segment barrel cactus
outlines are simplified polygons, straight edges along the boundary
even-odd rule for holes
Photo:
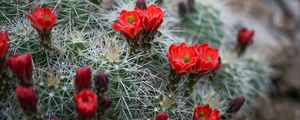
[[[179,0],[91,0],[26,0],[22,1],[16,0],[3,0],[0,6],[0,23],[3,34],[6,30],[9,34],[7,55],[0,59],[1,85],[0,119],[105,119],[120,120],[147,119],[163,120],[167,119],[174,120],[188,120],[200,118],[223,119],[237,119],[243,114],[255,107],[255,100],[262,95],[268,84],[271,71],[266,61],[250,55],[244,52],[241,56],[236,48],[240,45],[231,41],[226,37],[222,23],[219,17],[219,12],[212,7],[203,5],[199,1],[187,0],[183,2]],[[206,55],[212,55],[207,53],[207,49],[214,51],[213,57],[206,58],[207,62],[214,60],[216,65],[213,70],[209,65],[207,70],[203,73],[203,65],[199,63],[199,51]],[[26,98],[20,99],[23,92],[30,88],[29,93],[33,93],[31,103],[35,103],[36,110],[28,109],[23,105]],[[182,49],[187,49],[196,56],[183,56],[183,61],[178,61],[185,65],[178,68],[177,57],[189,52]],[[20,58],[21,63],[11,58],[16,55],[30,55],[32,61]],[[91,107],[79,107],[81,103],[93,99]],[[23,69],[15,64],[23,65],[24,61],[32,63]],[[25,73],[33,78],[22,82]],[[25,71],[19,78],[15,71]],[[209,48],[198,50],[195,46],[201,47],[203,45]],[[178,47],[177,53],[171,50],[174,46]],[[88,71],[79,71],[84,67],[89,67]],[[206,114],[202,109],[209,109],[210,114]],[[228,36],[233,37],[237,33],[232,33]],[[193,58],[195,60],[194,64],[190,64]],[[200,66],[198,71],[194,66]],[[44,9],[39,11],[35,13],[37,9]],[[41,23],[41,19],[47,21]],[[180,48],[184,43],[185,47]],[[78,98],[83,100],[78,102]]]

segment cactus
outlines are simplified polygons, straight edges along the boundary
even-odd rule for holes
[[[180,18],[175,10],[170,6],[179,4],[177,0],[165,0],[161,5],[165,14],[163,23],[155,36],[151,52],[130,54],[129,49],[124,37],[121,34],[113,32],[111,25],[117,18],[121,10],[125,9],[129,10],[133,10],[136,1],[126,0],[122,0],[112,1],[112,10],[103,9],[98,2],[83,0],[59,0],[55,1],[49,0],[18,1],[4,0],[4,4],[0,4],[0,24],[2,28],[9,31],[10,35],[9,45],[10,43],[9,55],[28,53],[32,54],[34,71],[33,76],[34,85],[38,100],[38,108],[39,113],[43,119],[76,119],[76,111],[73,99],[75,92],[74,86],[75,72],[78,67],[90,66],[94,75],[99,72],[103,72],[107,74],[110,80],[108,90],[105,94],[111,98],[112,103],[109,109],[103,114],[97,114],[94,118],[119,120],[146,119],[153,119],[158,112],[167,112],[171,120],[179,120],[192,119],[193,115],[194,105],[210,104],[214,109],[220,109],[221,115],[225,115],[228,107],[228,101],[237,96],[244,96],[246,100],[244,107],[241,108],[241,114],[252,109],[255,105],[256,97],[262,95],[266,88],[271,70],[266,61],[259,59],[255,59],[251,56],[239,57],[231,57],[236,55],[231,51],[232,43],[227,42],[223,32],[222,22],[219,20],[218,11],[213,8],[203,5],[196,0],[195,11],[186,14],[184,18]],[[194,92],[189,96],[184,95],[183,81],[179,85],[179,92],[175,95],[170,93],[167,88],[170,71],[169,64],[166,56],[168,47],[173,43],[181,43],[183,38],[189,43],[201,43],[207,41],[215,47],[219,47],[222,63],[222,68],[213,75],[201,77],[194,88]],[[52,30],[52,38],[51,38],[53,50],[41,50],[39,43],[39,38],[38,34],[31,26],[26,15],[38,6],[47,6],[57,13],[58,17],[58,23]],[[6,97],[2,97],[0,103],[0,119],[19,119],[23,118],[24,114],[20,108],[15,93],[16,80],[10,72],[7,72],[10,78],[9,83],[9,89],[6,89]],[[155,0],[147,0],[148,4],[157,2]],[[96,91],[95,86],[91,90]],[[91,79],[94,83],[95,78]]]

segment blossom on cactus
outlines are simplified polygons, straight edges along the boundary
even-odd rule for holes
[[[245,97],[244,96],[241,96],[237,97],[233,99],[229,102],[229,107],[226,112],[229,113],[235,113],[240,110],[240,109],[243,105],[245,102]]]
[[[35,8],[35,10],[30,14],[28,14],[28,18],[30,19],[32,27],[34,28],[40,33],[44,34],[50,32],[51,30],[56,24],[57,19],[57,15],[49,8]]]
[[[91,71],[90,67],[85,67],[83,68],[79,68],[77,69],[74,83],[76,89],[80,91],[80,90],[89,88],[91,85]]]
[[[110,97],[108,96],[101,96],[99,103],[99,109],[103,112],[107,111],[111,105],[112,103],[112,101]]]
[[[194,110],[194,113],[193,120],[219,120],[220,114],[219,110],[217,109],[212,110],[209,105],[205,105],[203,106],[196,106]]]
[[[155,118],[155,120],[167,120],[169,117],[168,113],[164,112],[160,112],[162,113],[158,113]]]
[[[135,53],[136,52],[141,48],[143,52],[149,52],[151,49],[151,43],[154,39],[154,36],[163,21],[164,14],[161,8],[153,4],[148,7],[147,6],[145,1],[143,0],[138,0],[135,7],[134,11],[129,11],[123,10],[120,15],[120,16],[116,22],[112,24],[112,28],[116,31],[120,32],[125,36],[128,43],[131,47],[131,53]]]
[[[155,33],[162,23],[163,22],[163,18],[164,14],[161,8],[153,4],[151,5],[146,9],[141,9],[136,7],[135,10],[136,11],[140,14],[141,18],[143,20],[142,24],[143,22],[144,29],[148,32],[150,32]]]
[[[6,64],[12,71],[16,77],[20,80],[20,84],[23,85],[32,85],[32,59],[30,54],[27,53],[22,55],[17,55],[17,54],[12,56],[7,60]]]
[[[237,35],[237,39],[240,46],[242,47],[246,47],[253,42],[253,38],[255,33],[253,29],[252,31],[249,30],[245,27],[244,27],[240,29]]]
[[[8,32],[0,32],[0,60],[2,57],[3,59],[6,54],[8,50],[8,46],[9,48],[8,43],[8,38],[9,40]]]
[[[96,112],[98,107],[97,98],[97,94],[92,91],[88,89],[84,89],[86,90],[81,90],[80,92],[75,94],[74,99],[77,111],[80,116],[84,118],[91,118]]]
[[[21,107],[22,107],[25,112],[31,111],[35,111],[37,106],[37,101],[36,96],[34,91],[33,86],[27,87],[25,87],[21,85],[17,85],[16,90],[16,94]]]
[[[107,91],[109,82],[108,76],[104,73],[102,72],[98,72],[100,73],[96,73],[95,78],[95,86],[98,92],[102,93]]]
[[[218,49],[216,49],[209,47],[208,43],[204,43],[200,46],[197,44],[194,46],[197,53],[197,57],[198,57],[197,63],[193,71],[194,73],[204,75],[202,74],[207,74],[213,71],[214,71],[218,70],[221,66],[220,61],[220,55],[219,57]]]
[[[118,22],[116,22],[112,24],[112,28],[116,31],[121,32],[125,37],[129,39],[133,39],[139,36],[143,29],[142,20],[141,21],[140,16],[137,12],[133,11],[130,11],[124,10],[122,11],[121,11],[120,15],[117,21]]]
[[[188,46],[184,43],[182,43],[178,46],[177,46],[174,44],[172,44],[169,48],[169,52],[167,54],[168,59],[171,69],[180,74],[185,74],[189,72],[196,63],[197,61],[197,54],[192,46]]]

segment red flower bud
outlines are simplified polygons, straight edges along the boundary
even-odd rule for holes
[[[100,72],[96,74],[95,77],[96,78],[95,82],[95,86],[98,92],[102,92],[102,93],[107,91],[109,83],[109,81],[108,77],[105,73],[101,72]]]
[[[9,40],[8,32],[3,32],[5,33],[1,32],[0,33],[0,59],[5,57],[6,54],[8,50],[9,45],[8,47],[8,38]]]
[[[171,45],[167,54],[168,59],[171,69],[172,69],[177,73],[181,74],[185,74],[189,72],[190,72],[191,68],[196,64],[197,57],[195,56],[197,55],[193,47],[190,47],[188,46],[184,43],[183,43],[178,46],[177,46],[174,44]]]
[[[57,17],[57,15],[49,8],[37,8],[30,14],[28,14],[28,18],[30,19],[32,27],[36,29],[39,33],[45,33],[43,34],[50,32],[52,28],[56,25]]]
[[[142,20],[141,21],[140,16],[137,12],[133,11],[128,11],[124,10],[122,11],[121,11],[120,15],[117,21],[118,22],[116,22],[112,24],[112,28],[116,31],[121,32],[126,38],[133,39],[137,37],[141,33],[143,29]]]
[[[206,105],[202,106],[196,106],[194,110],[194,113],[193,120],[219,120],[220,114],[219,110],[215,109],[216,110],[212,110],[209,105]]]
[[[135,8],[141,9],[144,10],[142,9],[147,9],[147,5],[145,1],[143,0],[137,0]]]
[[[233,99],[229,102],[229,107],[227,111],[227,113],[235,113],[240,110],[240,109],[243,105],[245,101],[245,97],[241,96],[239,97],[237,97]]]
[[[182,18],[186,17],[187,11],[188,13],[187,8],[185,2],[182,1],[178,3],[178,12],[181,18],[182,16]]]
[[[18,55],[14,55],[7,60],[6,64],[12,71],[16,77],[20,80],[20,84],[23,85],[32,85],[32,60],[31,55],[27,53],[28,54]]]
[[[141,17],[143,21],[143,25],[145,30],[149,32],[156,32],[158,28],[159,28],[163,21],[163,18],[164,14],[161,8],[153,4],[151,5],[145,10],[137,9],[136,7],[135,11],[137,11]]]
[[[84,89],[86,90],[81,90],[80,92],[75,94],[74,99],[77,111],[80,116],[84,118],[90,118],[94,115],[97,110],[98,106],[97,101],[97,95],[92,91],[88,89]]]
[[[76,89],[80,91],[80,90],[88,88],[91,86],[91,71],[90,67],[86,67],[82,68],[78,68],[76,72],[75,81],[75,85]]]
[[[195,7],[196,3],[195,0],[188,0],[187,5],[187,7],[191,13],[192,12],[195,11]]]
[[[197,53],[198,59],[195,69],[192,71],[193,73],[202,74],[207,74],[213,71],[217,71],[221,66],[220,61],[220,57],[218,53],[218,49],[216,49],[209,47],[208,43],[205,43],[201,45],[200,46],[196,44],[194,47]]]
[[[21,85],[17,85],[16,90],[16,94],[21,107],[22,107],[25,112],[31,111],[35,111],[37,106],[37,101],[36,96],[34,90],[32,86],[28,87],[24,87]]]
[[[160,112],[162,113],[158,113],[155,118],[155,120],[167,120],[169,117],[168,113],[164,112]]]
[[[247,28],[243,27],[243,28],[239,30],[241,31],[239,31],[237,36],[239,45],[243,47],[245,47],[253,42],[253,38],[254,34],[255,34],[253,30],[251,31],[250,32]]]
[[[99,102],[99,109],[103,111],[104,112],[108,110],[112,103],[112,101],[110,97],[106,96],[102,96]]]

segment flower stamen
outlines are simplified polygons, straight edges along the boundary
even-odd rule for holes
[[[208,57],[204,59],[209,62],[212,61],[212,58]]]
[[[131,24],[134,22],[134,17],[132,15],[127,18],[127,22]]]
[[[188,63],[190,61],[190,57],[189,56],[185,56],[184,59],[184,63]]]
[[[48,21],[49,17],[48,15],[44,15],[43,17],[46,21],[47,19]]]

